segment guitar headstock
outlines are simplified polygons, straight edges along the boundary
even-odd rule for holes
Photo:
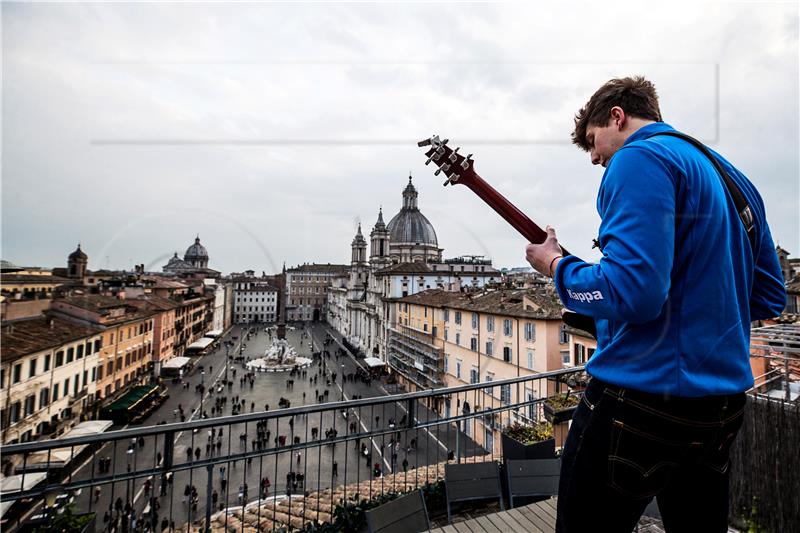
[[[452,149],[447,146],[449,139],[441,140],[437,134],[429,138],[417,143],[421,147],[430,146],[430,148],[425,154],[427,158],[425,164],[427,165],[434,162],[438,167],[434,174],[438,176],[440,173],[444,173],[447,178],[443,184],[445,186],[449,184],[463,183],[475,176],[472,154],[468,154],[466,157],[458,153],[459,148]]]

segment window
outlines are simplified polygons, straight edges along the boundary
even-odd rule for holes
[[[527,353],[527,367],[530,371],[534,369],[534,352],[530,350]]]
[[[566,330],[566,325],[564,324],[563,323],[560,329],[559,343],[561,344],[565,344],[569,342],[568,338],[568,334]]]
[[[448,331],[446,327],[444,330],[444,340],[447,341],[448,341]]]
[[[470,371],[470,383],[473,384],[479,383],[479,376],[477,367],[473,366]]]
[[[84,370],[83,373],[83,388],[87,388],[86,387],[88,383],[88,370]]]
[[[52,400],[53,402],[57,401],[59,397],[59,385],[60,384],[56,383],[53,385]]]
[[[74,348],[70,346],[67,350],[66,363],[70,363],[73,362],[74,358]]]
[[[479,327],[479,315],[476,313],[472,313],[471,322],[472,328],[474,329],[478,329]]]
[[[85,352],[87,356],[92,354],[92,348],[93,348],[91,340],[86,343],[85,350]]]
[[[36,373],[37,359],[33,358],[35,359],[30,360],[29,363],[29,378],[35,377]]]
[[[50,369],[51,359],[51,354],[46,354],[44,357],[44,366],[43,371],[47,373]]]
[[[63,390],[64,390],[64,394],[66,397],[69,393],[69,388],[70,378],[66,378],[64,381]]]
[[[31,394],[25,398],[25,409],[24,407],[25,417],[33,414],[35,410],[35,395]]]
[[[84,352],[84,346],[85,345],[81,344],[77,346],[76,359],[80,359],[83,358]]]
[[[41,389],[40,394],[39,408],[42,409],[48,406],[49,404],[49,388],[46,387]]]
[[[444,372],[446,373],[448,372],[449,362],[449,357],[447,356],[445,356],[444,361]]]
[[[56,354],[55,363],[55,367],[57,368],[63,365],[64,363],[64,352],[59,350]]]
[[[511,389],[510,384],[505,384],[500,386],[500,395],[501,403],[506,404],[506,405],[511,403]]]
[[[0,388],[4,388],[5,386],[5,369],[0,369]]]
[[[427,318],[428,314],[428,309],[427,307],[423,307],[424,311],[424,317]]]
[[[494,317],[492,316],[487,316],[486,319],[486,327],[488,332],[493,332],[494,330]]]
[[[585,352],[585,346],[581,344],[575,344],[575,365],[580,365],[586,363]]]
[[[563,350],[559,353],[561,353],[562,359],[563,364],[568,365],[570,364],[570,354],[568,350]]]
[[[114,363],[113,361],[109,361],[107,365],[107,375],[109,375],[113,374],[114,368]]]
[[[455,343],[458,345],[460,345],[460,333],[457,332],[456,335],[455,339]]]
[[[460,311],[456,311],[455,314],[455,323],[460,325],[461,323],[461,313]]]
[[[492,355],[493,357],[493,342],[491,341],[487,341],[486,344],[486,355],[491,357]]]
[[[477,351],[478,349],[478,343],[477,338],[473,337],[470,340],[470,349],[473,351]]]
[[[503,351],[503,360],[506,362],[511,362],[512,360],[512,348],[509,346],[504,346]]]
[[[534,341],[535,339],[535,324],[531,322],[526,322],[525,325],[525,340],[528,341]]]
[[[513,332],[512,329],[512,324],[510,319],[504,319],[503,322],[503,329],[504,335],[509,336],[511,336]]]
[[[102,342],[101,339],[98,339],[94,341],[94,350],[95,352],[99,352],[102,346]]]
[[[461,377],[462,360],[458,359],[457,358],[456,365],[456,377],[460,379]]]
[[[96,380],[98,381],[102,380],[103,376],[103,367],[104,366],[100,365],[97,367],[96,376]]]
[[[445,322],[449,322],[449,309],[444,309],[444,320]]]
[[[19,421],[21,416],[21,402],[17,401],[11,405],[9,417],[10,417],[10,424],[13,424]]]
[[[533,402],[535,401],[536,397],[532,389],[526,387],[525,391],[527,406],[527,415],[532,421],[535,417],[536,406]]]
[[[20,382],[21,381],[22,369],[22,365],[21,363],[13,366],[13,371],[12,384],[15,384]]]

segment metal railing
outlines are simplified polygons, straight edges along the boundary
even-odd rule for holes
[[[250,375],[234,391],[234,382],[226,378],[213,383],[196,413],[201,416],[212,405],[214,414],[234,409],[237,414],[113,431],[100,434],[9,445],[1,448],[3,464],[14,466],[16,486],[5,486],[0,499],[10,509],[2,529],[11,532],[53,518],[55,495],[68,494],[81,513],[96,513],[96,530],[159,531],[170,528],[198,532],[245,522],[258,531],[274,531],[330,519],[337,504],[355,498],[368,498],[438,480],[443,462],[501,457],[500,429],[513,421],[524,420],[544,398],[528,399],[526,392],[534,381],[549,380],[560,384],[566,376],[583,370],[579,367],[504,380],[419,392],[347,399],[354,392],[385,394],[380,382],[366,388],[367,373],[339,374],[338,352],[318,354],[310,366],[285,374],[287,395],[297,398],[299,389],[304,389],[303,398],[316,404],[265,411],[242,398],[264,374]],[[511,387],[511,403],[503,403],[488,390],[503,385]],[[550,390],[545,383],[536,389]]]

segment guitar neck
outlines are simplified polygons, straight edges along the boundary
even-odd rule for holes
[[[531,243],[540,244],[546,239],[547,233],[491,186],[476,173],[473,173],[473,179],[465,180],[464,184],[482,199],[519,232],[524,237]],[[562,245],[562,250],[564,255],[570,255]]]

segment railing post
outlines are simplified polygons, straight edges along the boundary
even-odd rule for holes
[[[165,473],[169,471],[173,464],[174,442],[174,431],[169,431],[164,434],[163,469]]]
[[[211,531],[210,522],[212,510],[213,474],[213,465],[209,464],[206,468],[207,468],[207,488],[206,505],[205,522],[204,533],[210,533]]]
[[[408,413],[407,426],[409,428],[413,428],[416,424],[416,400],[410,398],[407,402],[407,415]]]

